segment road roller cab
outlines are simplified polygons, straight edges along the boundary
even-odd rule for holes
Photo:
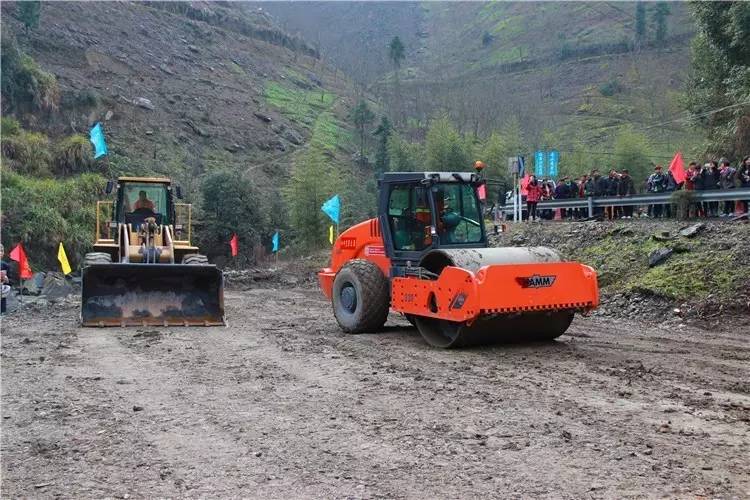
[[[344,331],[356,333],[382,328],[390,308],[404,314],[418,329],[428,343],[439,348],[503,341],[544,340],[558,337],[567,329],[576,311],[583,312],[596,308],[599,300],[596,272],[588,266],[572,262],[563,262],[556,252],[547,248],[489,248],[478,191],[484,181],[475,173],[409,172],[384,174],[379,185],[378,218],[365,221],[343,232],[334,244],[330,266],[319,273],[321,288],[332,302],[335,317]]]

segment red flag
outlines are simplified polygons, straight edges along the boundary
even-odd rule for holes
[[[669,169],[677,184],[683,183],[686,178],[686,174],[684,168],[684,164],[682,156],[680,152],[677,152],[671,162]]]
[[[33,274],[28,262],[26,254],[23,248],[22,243],[19,242],[17,246],[10,251],[9,257],[19,263],[19,274],[21,279],[28,279],[32,278]]]
[[[235,258],[238,254],[238,249],[239,243],[237,234],[235,233],[230,240],[229,245],[231,249],[231,255]]]
[[[520,184],[521,190],[520,188],[521,194],[521,195],[525,195],[529,194],[527,188],[530,181],[530,176],[527,174],[521,179]]]
[[[484,201],[486,198],[486,188],[485,184],[481,184],[477,189],[478,196],[481,201]]]

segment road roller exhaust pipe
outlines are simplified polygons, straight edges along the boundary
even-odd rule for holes
[[[207,326],[224,325],[223,277],[221,271],[212,265],[147,264],[128,263],[124,264],[95,264],[82,269],[82,297],[81,320],[83,326],[92,327],[119,326]]]

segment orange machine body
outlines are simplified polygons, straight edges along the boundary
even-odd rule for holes
[[[390,270],[391,262],[386,253],[378,219],[374,218],[358,224],[341,233],[334,243],[331,255],[331,266],[319,272],[318,277],[321,288],[327,298],[331,300],[333,283],[337,272],[349,261],[355,259],[365,259],[374,263],[380,268],[386,277],[390,276]]]
[[[532,311],[567,310],[589,311],[599,305],[599,295],[596,272],[589,266],[573,262],[543,262],[538,263],[496,264],[481,267],[476,272],[448,265],[435,281],[412,277],[391,278],[391,308],[398,312],[453,321],[470,323],[482,315],[519,313]],[[332,252],[331,265],[318,273],[319,282],[324,295],[331,300],[333,283],[337,272],[351,259],[365,259],[377,265],[386,277],[390,276],[391,260],[387,257],[378,219],[371,219],[354,226],[342,233],[335,242]]]
[[[479,317],[497,314],[507,314],[542,311],[569,310],[587,311],[598,307],[599,297],[596,273],[591,267],[573,262],[549,262],[545,263],[505,264],[483,266],[475,272],[452,266],[445,267],[436,280],[423,280],[410,277],[391,279],[391,305],[393,309],[403,313],[471,324]]]

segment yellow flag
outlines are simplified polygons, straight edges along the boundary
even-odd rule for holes
[[[62,241],[59,246],[58,253],[57,257],[62,269],[62,272],[66,275],[71,273],[72,271],[65,252]]]
[[[334,240],[334,227],[335,226],[331,225],[329,227],[329,240],[330,244],[333,244]]]

